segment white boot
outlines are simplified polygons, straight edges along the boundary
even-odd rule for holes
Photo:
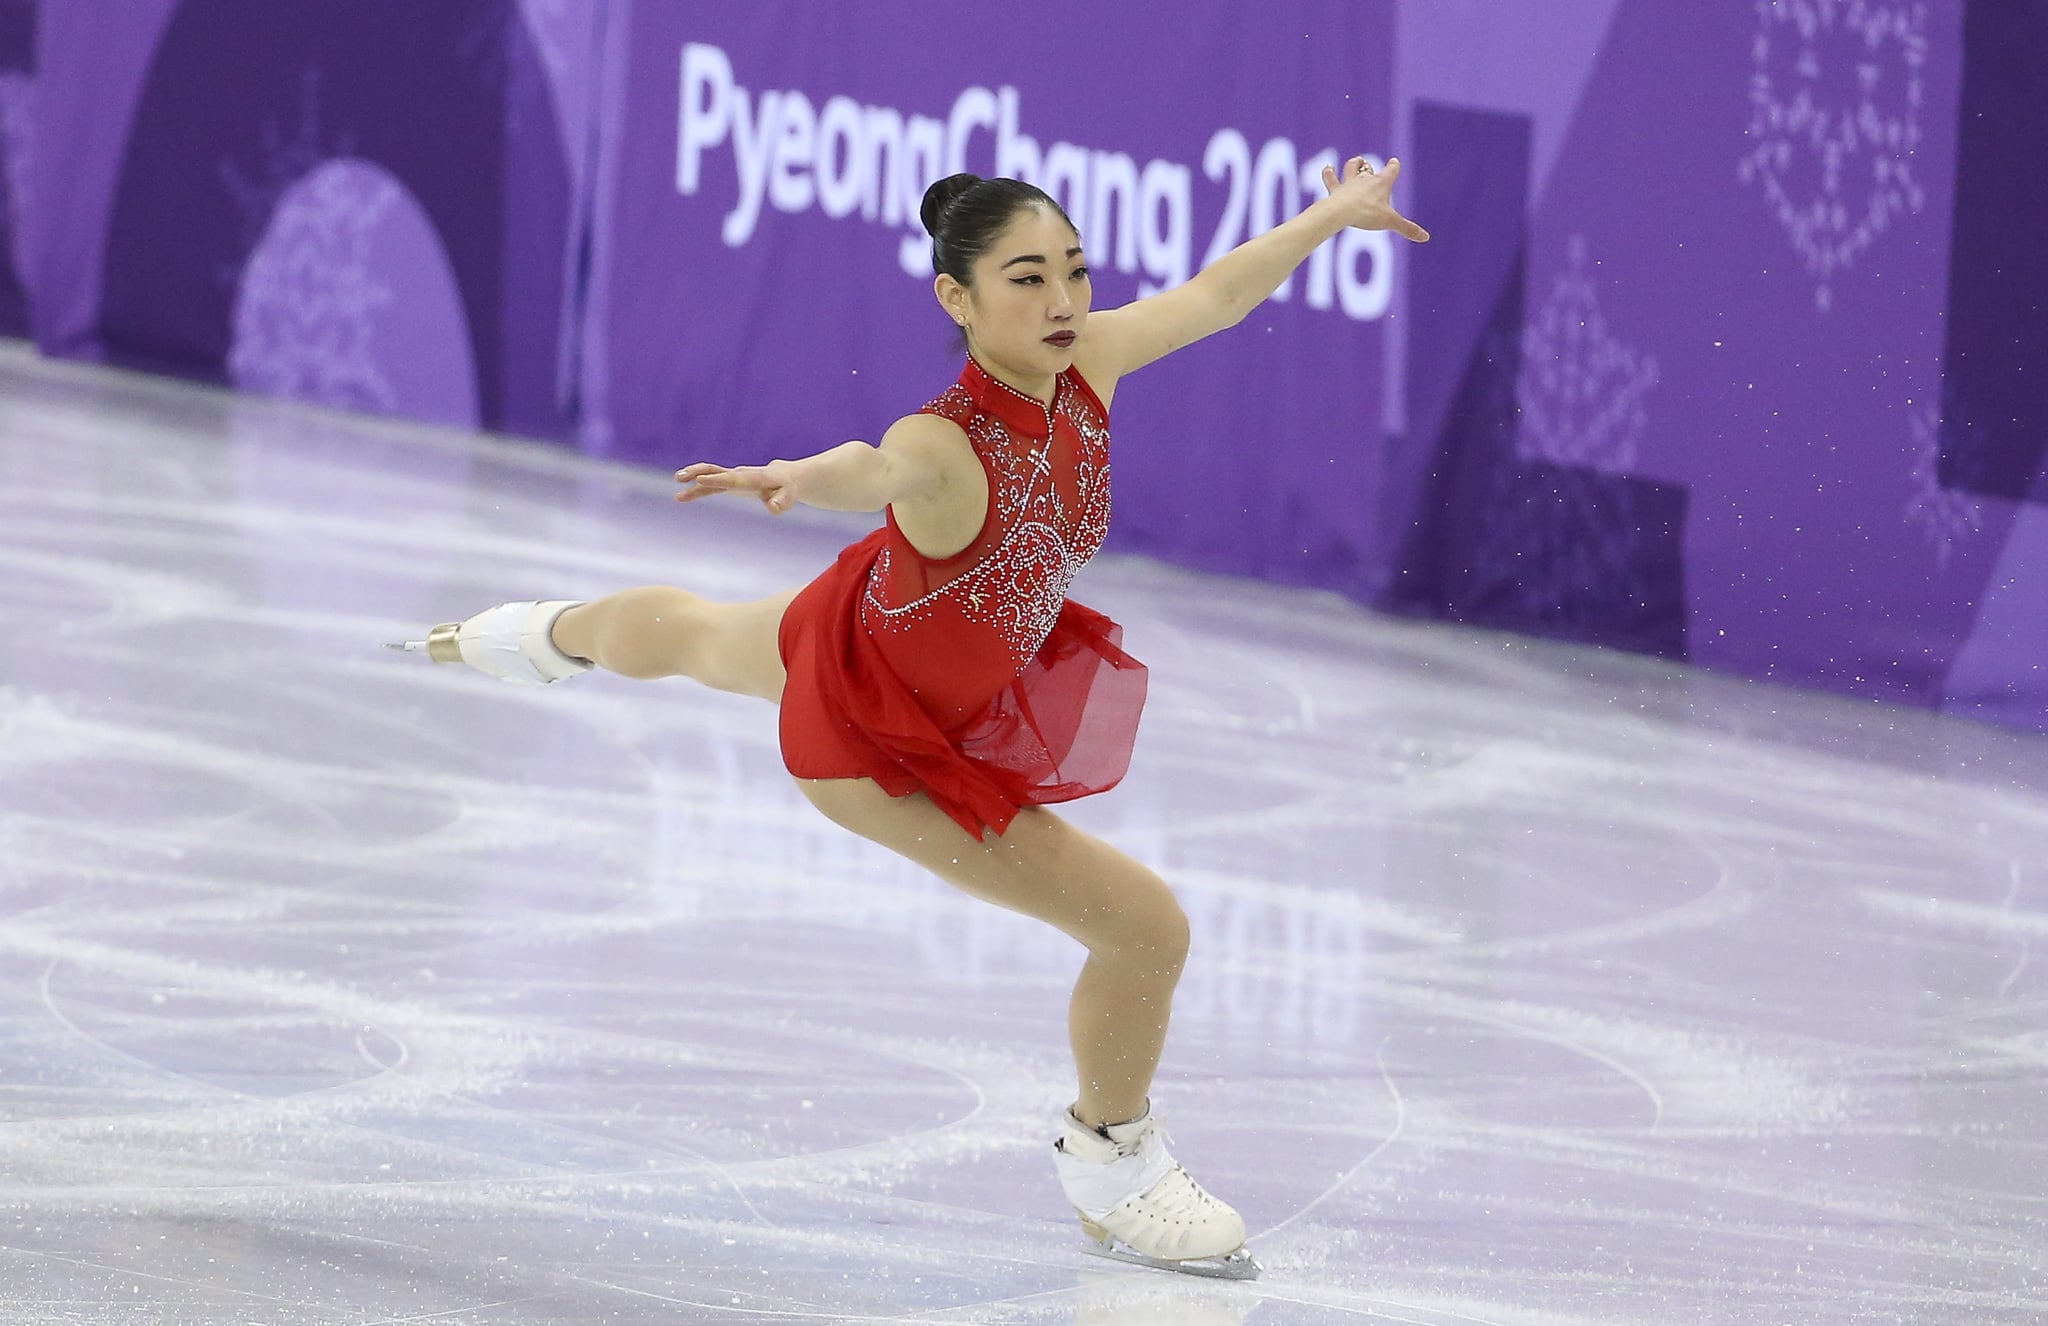
[[[1064,1133],[1055,1144],[1055,1161],[1063,1189],[1081,1217],[1084,1230],[1111,1256],[1157,1267],[1232,1278],[1255,1278],[1261,1269],[1244,1249],[1245,1225],[1237,1212],[1199,1186],[1167,1151],[1165,1136],[1148,1112],[1136,1120],[1099,1129],[1082,1124],[1069,1109]]]
[[[568,609],[579,605],[578,601],[522,601],[498,605],[461,622],[436,626],[426,640],[426,653],[437,663],[465,662],[497,678],[520,684],[547,684],[591,669],[593,663],[564,653],[552,643],[551,633],[556,620]]]

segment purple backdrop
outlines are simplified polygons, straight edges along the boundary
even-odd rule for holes
[[[623,0],[358,0],[344,7],[209,0],[0,0],[0,330],[30,330],[47,352],[157,369],[331,404],[525,433],[666,467],[697,458],[750,461],[873,435],[952,379],[951,326],[933,309],[915,205],[928,179],[955,168],[1027,174],[1063,196],[1086,236],[1103,306],[1185,278],[1213,251],[1298,207],[1323,153],[1403,156],[1407,205],[1438,237],[1422,250],[1355,235],[1333,244],[1243,327],[1137,376],[1118,394],[1118,546],[1198,567],[1331,588],[1378,607],[1648,651],[1732,671],[2047,728],[2048,378],[2031,359],[2048,271],[2034,220],[2048,212],[2048,177],[2021,169],[2048,126],[2032,77],[2048,52],[2048,7],[1991,0],[1773,0],[1694,7],[1651,0],[1560,0],[1535,16],[1494,0],[1304,0],[1251,21],[1237,5],[1124,4],[1075,24],[1020,22],[966,39],[956,5],[681,5]]]
[[[636,460],[756,460],[810,452],[852,436],[872,437],[948,385],[958,370],[950,323],[936,307],[918,205],[927,182],[954,169],[1031,175],[1062,199],[1088,244],[1099,304],[1128,303],[1147,285],[1181,282],[1210,252],[1299,209],[1322,160],[1388,148],[1393,4],[1324,0],[1287,23],[1184,25],[1162,42],[1157,12],[1144,6],[1103,7],[1086,22],[1091,57],[1065,23],[1015,23],[971,62],[953,58],[952,6],[806,7],[794,26],[785,6],[639,6],[632,12],[616,209],[601,267],[615,278],[605,321],[611,386],[601,445]],[[1361,236],[1331,248],[1234,336],[1202,345],[1133,380],[1118,396],[1118,544],[1207,568],[1364,590],[1378,532],[1372,495],[1379,463],[1383,349],[1395,249],[1383,236]]]
[[[22,276],[25,233],[35,155],[32,131],[35,116],[37,10],[32,0],[0,0],[0,335],[21,336],[29,331],[29,305],[27,285]]]

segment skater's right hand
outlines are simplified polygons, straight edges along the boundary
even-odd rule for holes
[[[797,504],[795,463],[778,459],[763,466],[726,467],[711,463],[696,463],[676,472],[676,480],[685,487],[674,496],[678,502],[688,502],[723,492],[750,493],[756,495],[771,514],[781,515]]]

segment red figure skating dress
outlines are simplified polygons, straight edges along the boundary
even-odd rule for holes
[[[957,384],[922,410],[952,420],[965,431],[988,476],[989,505],[982,531],[962,553],[939,561],[919,555],[889,517],[887,525],[852,546],[789,604],[778,640],[788,676],[780,713],[780,739],[788,771],[805,779],[871,778],[894,796],[922,791],[972,835],[1005,830],[1020,807],[1070,800],[1112,788],[1126,771],[1146,688],[1146,669],[1119,648],[1121,629],[1110,619],[1064,597],[1076,572],[1102,545],[1111,509],[1107,411],[1077,371],[1060,373],[1050,406],[998,382],[970,358]]]

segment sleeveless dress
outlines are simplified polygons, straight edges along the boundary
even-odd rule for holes
[[[781,745],[787,770],[803,779],[870,778],[895,797],[922,791],[971,836],[1005,832],[1020,807],[1072,800],[1115,787],[1126,771],[1147,686],[1146,668],[1120,649],[1121,629],[1107,617],[1065,598],[1075,574],[1101,547],[1111,515],[1107,411],[1083,379],[1071,369],[1060,374],[1049,406],[994,379],[970,357],[957,384],[922,409],[961,426],[988,476],[989,508],[978,538],[954,558],[926,559],[913,548],[889,515],[885,526],[841,552],[835,564],[798,594],[786,609],[777,639],[788,676],[779,717]]]

